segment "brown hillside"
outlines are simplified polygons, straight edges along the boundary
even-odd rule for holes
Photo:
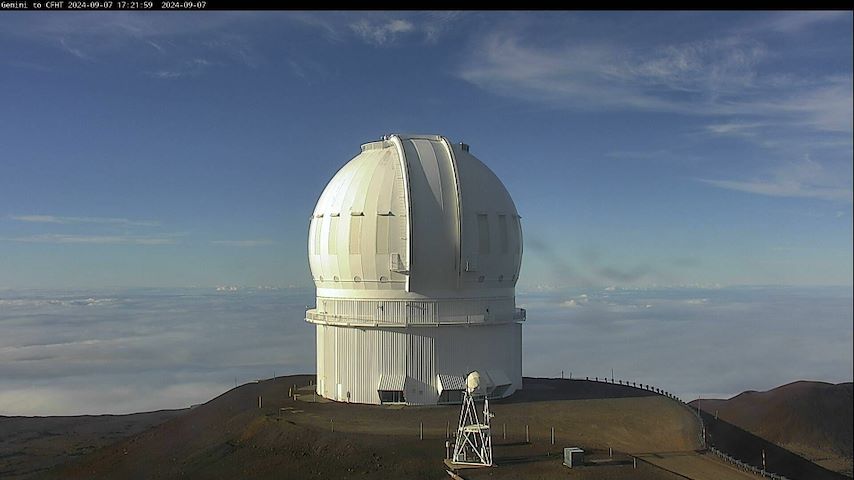
[[[291,384],[307,385],[314,377],[296,375],[241,386],[160,425],[95,452],[55,470],[52,478],[126,478],[194,478],[217,479],[250,478],[447,478],[442,467],[448,425],[452,430],[458,419],[459,406],[423,407],[389,407],[314,401],[309,389],[304,389],[299,401],[287,397]],[[567,472],[559,463],[562,446],[578,445],[594,453],[607,455],[608,446],[622,452],[691,452],[698,447],[699,432],[697,419],[687,408],[667,398],[630,387],[583,381],[525,378],[525,394],[494,404],[495,461],[501,466],[484,473],[490,478],[563,478]],[[644,462],[636,470],[627,465],[579,472],[580,478],[671,479],[674,475]],[[531,444],[524,443],[526,424],[530,428]],[[555,427],[555,446],[550,443],[550,427]],[[423,423],[424,440],[419,439],[419,426]],[[262,397],[263,408],[258,408],[258,395]]]
[[[151,412],[122,415],[97,415],[42,417],[10,417],[0,416],[0,480],[18,480],[36,477],[52,467],[83,456],[97,449],[111,444],[121,439],[141,432],[181,414],[185,410],[164,410]]]
[[[716,412],[719,418],[794,452],[829,469],[851,476],[852,468],[852,424],[854,420],[852,413],[852,383],[833,384],[821,382],[798,381],[765,392],[747,391],[728,400],[706,399],[699,401],[699,407],[712,415]],[[696,399],[691,405],[698,406]]]

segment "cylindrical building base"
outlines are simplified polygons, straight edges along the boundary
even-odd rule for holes
[[[521,324],[513,322],[492,325],[388,328],[367,327],[362,328],[317,324],[317,393],[335,401],[375,404],[386,403],[428,404],[461,402],[467,374],[475,370],[481,373],[489,396],[493,398],[506,397],[522,387],[521,370]]]

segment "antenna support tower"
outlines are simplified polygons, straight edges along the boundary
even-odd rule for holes
[[[486,395],[482,395],[483,401],[482,424],[478,416],[476,406],[475,397],[481,397],[478,393],[480,378],[478,372],[472,372],[467,377],[467,387],[464,394],[452,463],[460,465],[483,466],[493,466],[492,445],[491,438],[490,421],[494,416],[489,410],[489,403]]]

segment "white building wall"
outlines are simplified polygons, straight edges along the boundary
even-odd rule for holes
[[[333,400],[380,404],[377,390],[382,375],[405,377],[404,390],[407,404],[432,404],[438,401],[437,374],[464,376],[475,370],[482,372],[501,370],[513,384],[504,394],[508,395],[521,388],[521,323],[508,323],[495,325],[388,328],[356,328],[317,324],[317,353],[318,393]]]

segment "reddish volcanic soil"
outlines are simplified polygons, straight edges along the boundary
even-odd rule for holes
[[[373,406],[316,401],[310,389],[303,389],[299,401],[287,397],[291,385],[307,385],[314,377],[293,376],[244,385],[170,420],[69,463],[40,478],[87,479],[112,478],[194,478],[217,479],[250,478],[384,478],[431,479],[448,478],[444,471],[446,431],[457,423],[460,406],[403,407]],[[562,446],[582,446],[594,455],[607,456],[608,446],[619,452],[691,452],[698,447],[699,425],[690,410],[667,398],[630,387],[583,381],[539,379],[525,379],[526,392],[502,402],[493,402],[495,457],[499,467],[474,473],[464,472],[464,478],[564,478],[568,470],[561,465]],[[614,464],[575,470],[577,478],[650,479],[680,478],[643,461],[636,470],[622,456]],[[525,425],[530,429],[531,443],[524,443]],[[555,427],[555,446],[550,443],[550,427]],[[419,439],[419,425],[423,424],[424,440]],[[258,396],[262,396],[262,408],[258,408]]]
[[[45,437],[38,452],[21,436],[18,443],[0,442],[0,476],[4,478],[118,479],[185,478],[220,479],[249,478],[446,479],[444,460],[447,435],[458,420],[459,406],[404,407],[343,404],[317,398],[309,386],[314,376],[284,377],[243,385],[197,407],[180,412],[143,414],[113,417],[95,427],[86,423],[95,417],[77,417],[43,429],[37,424],[16,427],[34,438]],[[700,430],[696,416],[684,405],[666,397],[633,387],[580,380],[524,378],[524,390],[505,400],[492,403],[494,455],[497,467],[459,472],[465,479],[551,479],[556,478],[666,480],[690,478],[697,480],[734,480],[754,478],[719,461],[714,455],[700,453]],[[563,446],[579,446],[587,452],[587,464],[571,471],[561,464]],[[91,452],[73,459],[63,456],[69,452],[85,453],[77,447],[83,442]],[[761,440],[753,437],[745,444],[751,452]],[[299,385],[298,400],[288,396],[293,385]],[[130,417],[140,421],[133,427],[126,427]],[[525,442],[525,425],[530,430],[530,442]],[[751,435],[732,426],[737,435]],[[98,435],[80,435],[87,428]],[[0,419],[0,428],[6,427],[8,419]],[[551,428],[555,429],[555,443],[551,443]],[[631,456],[639,457],[636,469]],[[49,471],[45,468],[63,462]]]
[[[185,410],[165,410],[161,411],[123,415],[74,416],[62,417],[0,417],[0,480],[14,480],[36,477],[47,469],[80,457],[97,449],[111,444],[121,439],[141,432],[182,414]]]
[[[713,400],[701,399],[699,407],[713,417],[717,411],[718,418],[741,428],[829,469],[852,476],[852,442],[854,421],[852,395],[852,383],[833,384],[821,382],[799,381],[764,392],[748,391],[728,400]],[[696,399],[691,405],[697,406]]]

